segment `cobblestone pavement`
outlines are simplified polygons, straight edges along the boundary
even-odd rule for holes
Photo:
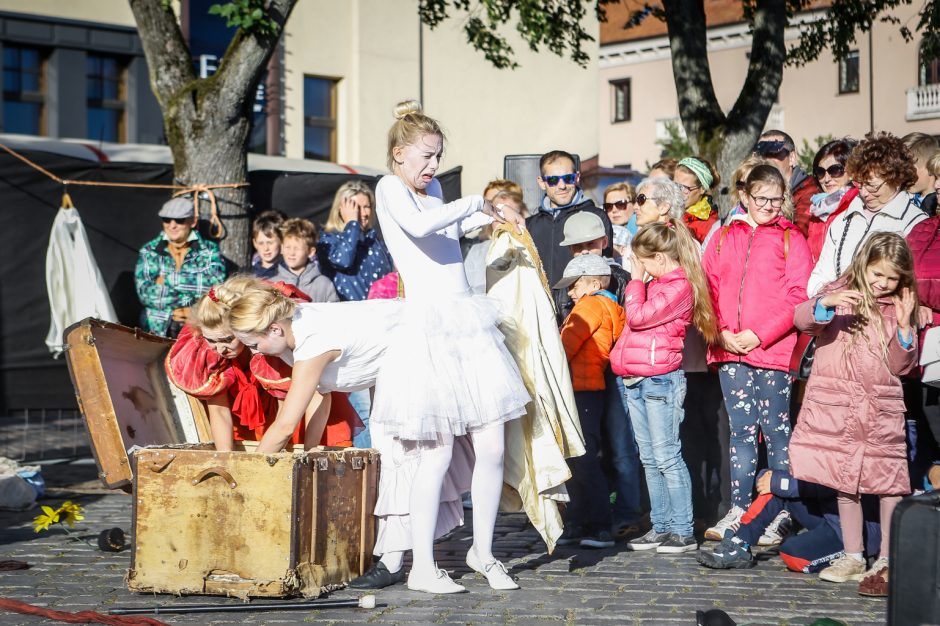
[[[702,569],[690,554],[669,557],[624,551],[622,545],[606,550],[590,551],[559,548],[552,556],[521,514],[500,516],[495,551],[518,578],[521,591],[494,592],[462,562],[471,540],[468,525],[437,545],[438,563],[469,589],[469,593],[437,597],[407,590],[403,584],[378,592],[376,610],[335,609],[227,614],[220,613],[158,616],[168,624],[461,624],[547,625],[552,624],[695,624],[695,609],[721,608],[740,624],[808,624],[821,617],[831,617],[855,626],[885,622],[886,602],[858,597],[853,584],[837,585],[786,571],[779,559],[767,556],[753,569],[722,572]],[[35,535],[30,524],[36,510],[22,513],[0,512],[0,559],[20,559],[32,564],[29,570],[0,572],[0,595],[62,611],[106,610],[120,606],[177,606],[187,604],[240,604],[238,600],[204,596],[179,598],[129,593],[123,581],[130,553],[108,554],[72,541],[56,530]],[[87,518],[79,525],[90,539],[102,529],[118,526],[130,531],[131,499],[127,494],[104,492],[92,482],[51,490],[43,502],[56,505],[67,498],[85,505]],[[54,623],[42,618],[0,612],[0,625],[34,625]],[[344,589],[332,595],[336,598],[354,598],[360,595]]]

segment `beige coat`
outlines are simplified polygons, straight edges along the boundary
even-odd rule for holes
[[[572,476],[565,459],[585,454],[584,443],[574,398],[568,365],[555,319],[555,311],[538,255],[527,232],[517,236],[509,227],[500,226],[494,232],[486,261],[487,294],[501,302],[509,319],[501,328],[506,336],[506,345],[516,361],[526,387],[534,401],[527,405],[527,414],[506,424],[506,449],[504,471],[504,492],[501,504],[502,510],[519,511],[524,510],[552,552],[564,528],[556,502],[569,502],[564,483]]]

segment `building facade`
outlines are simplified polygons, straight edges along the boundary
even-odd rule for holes
[[[899,35],[899,25],[876,22],[870,35],[861,33],[849,59],[838,63],[828,50],[816,61],[801,67],[786,67],[778,97],[765,126],[780,129],[793,136],[799,148],[805,138],[814,148],[817,138],[829,135],[860,138],[873,129],[902,134],[918,131],[940,136],[940,79],[936,63],[921,64],[918,41],[908,43]],[[604,165],[626,165],[642,170],[661,156],[662,147],[656,142],[667,137],[667,125],[680,121],[669,46],[664,24],[650,19],[639,28],[625,31],[620,27],[629,16],[630,6],[620,6],[601,30],[601,48],[599,56],[599,160]],[[740,1],[711,0],[705,4],[709,18],[708,43],[709,64],[717,99],[726,112],[733,106],[746,76],[751,40],[747,25],[740,21]],[[902,24],[915,24],[918,6],[905,5],[893,12]],[[789,48],[797,42],[798,28],[788,28],[785,39]],[[804,20],[818,19],[822,13],[808,12],[799,17]]]
[[[294,158],[313,158],[385,169],[387,136],[395,103],[407,99],[421,99],[427,112],[440,120],[448,137],[443,168],[463,166],[463,192],[479,192],[489,179],[502,176],[504,155],[538,153],[559,147],[589,157],[598,154],[597,44],[590,51],[592,60],[587,69],[547,52],[532,53],[509,25],[505,31],[521,66],[518,70],[496,70],[467,44],[460,19],[449,20],[433,31],[419,24],[416,0],[300,0],[295,7],[279,48],[268,67],[256,100],[252,150]],[[158,144],[164,141],[160,111],[150,90],[145,61],[127,0],[32,0],[28,6],[9,0],[0,0],[0,44],[4,49],[3,132]],[[174,0],[198,73],[212,73],[228,42],[221,19],[206,12],[217,0]],[[597,22],[590,22],[588,31],[597,33]]]

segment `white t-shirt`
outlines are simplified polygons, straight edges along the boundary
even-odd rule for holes
[[[376,210],[385,242],[400,274],[408,300],[434,300],[443,295],[466,294],[470,291],[458,240],[463,233],[491,223],[492,218],[480,212],[484,199],[477,195],[468,196],[447,204],[443,203],[440,183],[434,178],[427,188],[425,197],[414,193],[397,176],[387,175],[380,180],[376,189]]]
[[[280,357],[291,365],[299,361],[308,360],[333,350],[341,351],[339,357],[327,365],[320,379],[318,390],[323,393],[334,391],[349,392],[368,388],[374,385],[385,352],[392,327],[397,323],[403,303],[399,300],[369,300],[334,303],[307,303],[298,305],[292,320],[292,330],[295,340],[295,347],[292,353],[288,351]]]

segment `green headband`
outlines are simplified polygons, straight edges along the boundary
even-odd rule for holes
[[[711,188],[714,179],[707,165],[699,159],[692,157],[687,157],[678,162],[678,166],[683,166],[687,168],[695,174],[703,188],[707,190]]]

